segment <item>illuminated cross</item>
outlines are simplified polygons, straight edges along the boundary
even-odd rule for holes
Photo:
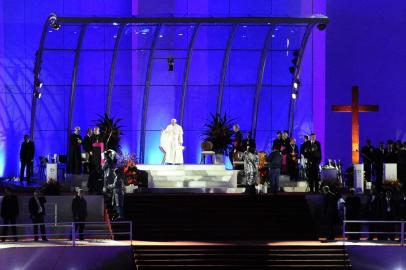
[[[378,105],[359,105],[359,90],[358,86],[352,86],[352,105],[332,105],[332,112],[352,112],[352,164],[359,164],[359,112],[376,112],[380,109]]]

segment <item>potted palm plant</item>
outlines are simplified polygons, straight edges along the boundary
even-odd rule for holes
[[[207,124],[205,124],[205,129],[203,133],[204,141],[213,143],[212,151],[216,152],[215,159],[215,163],[218,164],[224,163],[224,155],[228,147],[232,141],[231,136],[232,138],[232,123],[233,119],[229,119],[225,113],[222,117],[220,114],[216,113],[217,114],[211,114],[211,118]]]
[[[96,121],[96,125],[99,127],[102,134],[105,147],[105,149],[111,149],[118,153],[121,153],[121,144],[120,146],[121,135],[123,134],[122,130],[123,126],[120,125],[120,123],[121,119],[119,118],[110,117],[106,114],[102,115],[99,115],[99,119],[97,120]]]

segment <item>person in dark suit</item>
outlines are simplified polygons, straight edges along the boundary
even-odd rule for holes
[[[297,181],[298,181],[299,177],[299,173],[298,160],[299,151],[297,145],[296,146],[296,141],[293,137],[291,138],[290,139],[290,143],[287,152],[287,159],[288,175],[290,176],[290,180]]]
[[[338,203],[338,197],[335,193],[331,192],[329,186],[325,186],[323,187],[324,199],[324,206],[323,211],[326,218],[327,236],[327,240],[332,242],[335,238],[335,229],[339,221]]]
[[[378,192],[380,192],[382,187],[383,177],[383,166],[385,159],[386,152],[385,146],[383,142],[380,142],[379,148],[375,150],[376,169],[375,167],[376,174],[376,178],[375,185],[377,189]]]
[[[91,128],[89,128],[88,127],[87,132],[83,139],[83,149],[86,155],[86,161],[84,164],[84,172],[86,173],[90,173],[90,164],[91,156],[93,155],[92,150],[92,138],[93,132]]]
[[[45,209],[45,205],[46,201],[45,197],[41,196],[40,195],[38,190],[34,191],[34,196],[30,198],[29,203],[29,208],[30,216],[34,225],[33,230],[34,228],[34,240],[38,242],[38,226],[37,224],[44,223]],[[45,225],[41,224],[40,227],[42,240],[44,241],[48,241],[46,237],[45,229]]]
[[[1,206],[1,216],[3,220],[4,225],[11,224],[16,224],[16,219],[19,214],[19,206],[17,196],[13,195],[10,190],[6,188],[5,191],[5,195],[3,198]],[[3,227],[2,238],[2,242],[4,242],[8,231],[9,226],[5,226]],[[16,226],[11,226],[12,233],[14,236],[14,241],[18,241],[17,235]]]
[[[346,220],[359,220],[360,216],[361,201],[360,197],[355,194],[355,189],[351,187],[350,191],[350,195],[346,198],[345,202],[346,212]],[[358,223],[348,223],[347,228],[347,230],[352,232],[356,232],[360,231],[360,224]],[[359,240],[360,238],[360,234],[350,234],[348,238],[350,240]]]
[[[387,191],[382,201],[382,217],[381,217],[383,221],[391,221],[395,220],[396,212],[396,206],[395,201],[392,197],[392,193],[389,191]],[[395,228],[394,224],[383,224],[383,231],[389,233],[383,235],[384,240],[391,239],[389,240],[394,240],[395,236],[394,234],[389,234],[390,232],[394,232]]]
[[[273,141],[272,148],[273,149],[281,149],[282,143],[282,133],[281,131],[277,131],[277,138]]]
[[[76,174],[80,174],[81,172],[82,163],[81,152],[82,138],[80,134],[80,127],[75,127],[74,129],[74,133],[70,135],[69,151],[68,168],[68,173]]]
[[[316,134],[312,132],[310,141],[308,144],[308,172],[307,174],[310,188],[310,192],[314,192],[318,193],[319,191],[319,166],[322,158],[321,151],[321,147],[320,143],[316,139]]]
[[[381,215],[381,200],[374,187],[373,187],[370,194],[368,195],[367,200],[367,219],[370,220],[379,220]],[[374,223],[370,223],[372,224],[369,224],[369,231],[370,233],[368,237],[368,240],[372,240],[379,235],[373,232],[377,232],[379,228],[379,224]]]
[[[33,169],[34,153],[35,149],[34,148],[34,143],[30,140],[30,136],[29,135],[25,135],[24,137],[24,141],[21,145],[20,152],[20,160],[21,164],[20,173],[20,181],[24,181],[24,173],[26,170],[27,184],[28,182],[29,184]]]
[[[400,183],[401,182],[403,189],[406,189],[406,144],[402,144],[400,147],[400,148],[397,155],[398,156],[397,160],[398,160],[397,172]]]
[[[371,140],[369,139],[367,139],[366,144],[361,150],[361,155],[363,160],[365,173],[365,177],[366,181],[371,182],[372,174],[372,166],[374,165],[374,161],[375,157],[374,158],[375,150],[373,146],[372,147]]]
[[[84,222],[86,221],[87,213],[87,203],[85,197],[84,199],[84,194],[82,189],[78,189],[76,194],[72,201],[72,210],[73,218],[74,222],[78,222],[79,223],[75,223],[75,233],[79,228],[79,240],[84,240],[84,233],[85,224],[80,222]]]

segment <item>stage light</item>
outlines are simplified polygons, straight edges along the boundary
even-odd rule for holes
[[[34,97],[38,99],[40,99],[42,97],[42,93],[40,91],[36,90],[34,92]]]
[[[292,95],[292,99],[295,100],[296,100],[298,96],[298,92],[293,92]]]
[[[299,80],[295,80],[297,81],[293,82],[293,87],[296,91],[300,86],[300,81]]]
[[[321,23],[317,25],[317,28],[321,31],[325,30],[327,26],[327,24],[323,23]]]
[[[43,82],[39,80],[35,80],[34,85],[36,89],[38,89],[42,88],[43,84]]]
[[[167,58],[168,66],[168,71],[173,71],[174,69],[174,59],[173,57],[169,57]]]
[[[51,13],[48,20],[49,22],[50,27],[56,30],[59,30],[60,28],[60,24],[58,23],[56,14],[52,13]]]

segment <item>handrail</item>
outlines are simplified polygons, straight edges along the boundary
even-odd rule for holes
[[[342,235],[344,239],[347,234],[378,234],[395,235],[399,235],[400,239],[400,245],[404,247],[405,241],[405,226],[406,220],[394,220],[396,221],[390,220],[343,220]],[[376,224],[400,224],[400,231],[346,231],[346,225],[347,223],[356,224]]]
[[[46,227],[51,227],[70,228],[70,233],[71,231],[70,237],[72,240],[72,246],[76,246],[76,236],[81,233],[76,233],[76,224],[83,224],[96,225],[107,226],[107,222],[99,222],[79,221],[77,222],[72,222],[50,223],[33,223],[11,224],[0,224],[0,228],[3,227],[28,227],[44,225]],[[114,221],[110,224],[129,224],[129,231],[115,232],[114,231],[113,235],[128,235],[129,237],[131,247],[133,242],[132,231],[133,233],[132,226],[132,221]],[[5,238],[28,237],[36,237],[40,235],[39,231],[38,234],[30,234],[26,233],[22,234],[13,234],[1,235],[0,238]],[[82,234],[90,235],[105,236],[105,235],[112,236],[111,232],[108,231],[104,232],[87,232]],[[64,236],[67,234],[64,232],[62,233],[46,233],[46,236]]]

